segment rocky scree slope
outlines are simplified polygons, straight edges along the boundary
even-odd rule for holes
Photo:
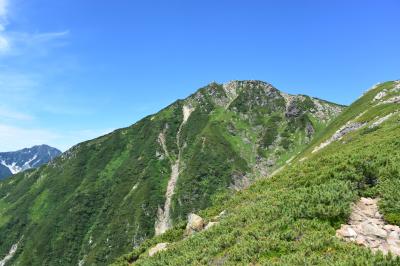
[[[47,145],[38,145],[30,148],[26,148],[18,151],[10,152],[0,152],[0,180],[28,169],[41,167],[40,166],[47,163],[55,158],[61,154],[61,151],[55,148],[51,147]]]
[[[344,107],[328,102],[302,95],[296,96],[283,93],[267,83],[259,81],[235,81],[225,84],[211,83],[186,99],[177,101],[156,114],[146,117],[130,127],[121,129],[107,135],[77,145],[50,163],[36,170],[27,171],[0,183],[0,258],[9,255],[12,248],[14,252],[7,263],[23,265],[105,265],[155,235],[162,237],[170,235],[169,229],[185,221],[188,214],[206,208],[219,198],[227,197],[247,187],[254,181],[271,173],[301,151]]]
[[[221,197],[215,201],[213,206],[198,213],[207,222],[223,210],[226,216],[210,229],[199,232],[189,237],[185,235],[185,223],[179,224],[164,234],[148,240],[128,254],[118,259],[115,265],[400,265],[400,258],[395,256],[400,242],[397,229],[400,224],[400,164],[400,105],[395,99],[400,96],[400,81],[391,81],[375,86],[338,116],[324,131],[311,141],[310,145],[279,172],[269,178],[258,180],[248,188],[239,192],[232,196]],[[354,205],[359,206],[359,200],[378,205],[375,213],[355,220]],[[150,257],[148,251],[160,243],[169,243],[166,248]],[[346,232],[343,240],[342,230],[353,226],[358,230],[350,236]],[[379,230],[380,225],[385,231]],[[378,230],[368,230],[373,227]]]

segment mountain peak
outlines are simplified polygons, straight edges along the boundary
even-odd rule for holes
[[[0,179],[2,179],[25,170],[39,167],[44,164],[47,163],[56,157],[61,154],[61,151],[46,144],[36,145],[30,148],[25,148],[20,150],[9,152],[0,152]]]
[[[258,80],[232,80],[223,84],[223,86],[231,87],[232,86],[240,87],[241,86],[255,87],[268,88],[275,88],[269,83],[264,81]]]
[[[0,197],[10,193],[7,226],[11,230],[19,230],[19,235],[0,230],[7,248],[21,240],[24,250],[14,256],[16,261],[28,258],[30,265],[41,264],[44,260],[48,264],[105,264],[155,234],[161,234],[175,225],[193,211],[197,212],[209,206],[217,195],[244,189],[257,180],[272,174],[307,145],[338,113],[328,111],[332,103],[320,102],[321,108],[308,96],[294,96],[287,102],[282,93],[269,83],[256,80],[236,80],[221,84],[214,82],[200,89],[185,99],[179,100],[151,116],[145,118],[129,127],[115,131],[105,136],[78,144],[65,153],[53,163],[32,172],[19,174],[0,188]],[[26,220],[20,218],[20,213],[25,214]],[[19,200],[21,194],[26,201]],[[55,256],[48,257],[49,252]]]

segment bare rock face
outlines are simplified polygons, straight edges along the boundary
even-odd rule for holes
[[[295,101],[291,101],[287,107],[287,109],[285,115],[288,117],[298,117],[300,114],[301,113],[301,109],[300,109]]]
[[[306,133],[308,137],[312,137],[314,135],[315,131],[315,130],[312,124],[311,123],[307,123],[306,128]]]
[[[351,241],[369,248],[375,252],[380,251],[384,254],[388,254],[389,252],[396,256],[400,256],[400,227],[393,225],[386,224],[381,214],[379,213],[377,204],[378,200],[369,198],[361,198],[359,202],[352,207],[352,213],[348,224],[342,225],[340,229],[336,231],[336,236],[347,241]]]
[[[383,117],[379,118],[370,125],[369,128],[373,128],[378,126],[385,122],[385,121],[389,119],[394,115],[398,114],[400,112],[395,112],[391,113]]]
[[[186,228],[186,235],[191,235],[204,229],[204,222],[203,218],[193,213],[188,215],[188,222]]]
[[[221,219],[225,217],[226,217],[227,213],[225,209],[218,215],[214,217],[207,223],[205,222],[203,218],[193,213],[188,216],[188,222],[186,228],[185,234],[186,236],[190,236],[198,232],[204,231],[209,229],[219,224]]]
[[[397,104],[395,103],[400,103],[400,96],[397,96],[393,97],[381,102],[380,104],[389,104],[393,103]]]
[[[149,250],[149,256],[151,257],[160,252],[163,251],[167,250],[167,245],[168,247],[169,243],[160,243],[158,244],[154,247]]]
[[[245,189],[249,187],[251,183],[251,181],[248,177],[243,174],[239,174],[235,173],[237,174],[233,174],[232,179],[232,183],[230,186],[230,188],[236,191],[240,191]]]
[[[340,140],[346,135],[349,133],[359,129],[365,125],[367,123],[363,123],[350,121],[343,126],[337,131],[334,134],[331,138],[326,141],[322,143],[317,147],[316,146],[312,152],[313,153],[314,153],[329,145],[330,144],[335,141]]]
[[[389,97],[394,94],[392,93],[396,93],[400,92],[400,82],[395,80],[393,88],[389,89],[384,89],[376,94],[375,98],[374,96],[373,102],[377,102],[377,105],[386,104],[400,103],[400,96]]]

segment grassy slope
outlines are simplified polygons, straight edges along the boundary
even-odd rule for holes
[[[36,170],[26,172],[0,183],[0,258],[8,253],[11,246],[21,240],[16,254],[11,262],[23,265],[76,265],[82,258],[87,264],[104,265],[154,235],[154,224],[158,206],[163,206],[165,192],[171,169],[169,160],[156,154],[163,152],[157,140],[158,136],[168,125],[166,133],[166,145],[172,158],[177,158],[176,135],[182,120],[182,106],[188,101],[178,101],[155,115],[147,117],[130,127],[118,130],[108,135],[78,145],[53,163]],[[212,101],[224,95],[221,85],[213,84],[200,90],[201,98],[182,131],[181,139],[188,144],[183,150],[183,167],[173,200],[173,217],[176,224],[191,211],[203,209],[211,205],[215,196],[224,191],[232,184],[232,174],[245,174],[250,172],[257,155],[265,151],[266,147],[260,151],[255,148],[269,130],[274,129],[284,137],[277,144],[277,156],[281,163],[306,144],[303,120],[295,118],[296,126],[289,128],[284,113],[284,104],[280,98],[274,106],[261,90],[247,90],[231,105],[240,111],[226,110]],[[268,106],[275,109],[260,108],[255,98],[268,102]],[[277,125],[271,122],[272,113],[279,117]],[[228,127],[233,128],[237,135],[227,134]],[[251,144],[247,143],[243,137],[249,138]],[[282,149],[283,140],[288,146]],[[271,141],[278,139],[276,133]],[[307,111],[302,117],[306,119]]]
[[[0,206],[7,206],[2,212],[0,236],[2,240],[0,248],[2,254],[6,254],[11,246],[24,236],[14,260],[22,265],[37,265],[76,264],[85,255],[87,260],[97,264],[104,264],[110,259],[126,251],[135,244],[152,235],[154,230],[154,221],[157,205],[162,204],[170,168],[168,162],[158,160],[155,156],[156,139],[164,124],[164,119],[169,120],[172,129],[174,119],[179,120],[179,115],[173,114],[173,110],[166,110],[160,119],[151,122],[149,117],[129,128],[123,129],[98,139],[81,144],[70,151],[66,158],[59,158],[51,165],[13,177],[0,185]],[[140,184],[134,192],[130,193],[136,184]]]
[[[176,227],[164,236],[149,240],[130,254],[120,258],[116,265],[125,265],[136,260],[136,265],[202,265],[206,264],[225,265],[247,265],[251,264],[274,265],[399,265],[400,260],[378,254],[374,255],[367,249],[351,243],[345,243],[335,237],[335,230],[339,228],[341,223],[345,223],[350,211],[350,204],[362,196],[380,197],[380,208],[388,222],[400,225],[400,194],[398,190],[400,186],[400,118],[397,114],[373,130],[360,129],[347,135],[342,141],[333,143],[319,152],[311,155],[312,148],[327,139],[339,128],[365,111],[358,119],[371,122],[377,117],[381,117],[395,110],[400,110],[400,106],[395,104],[373,107],[371,100],[380,90],[393,87],[393,82],[388,82],[369,92],[338,117],[302,156],[309,158],[302,162],[294,162],[272,178],[262,180],[231,198],[221,198],[219,203],[201,213],[205,217],[211,217],[226,209],[229,215],[216,227],[186,239],[182,239],[183,227]],[[146,249],[162,241],[173,242],[168,251],[162,252],[151,258],[147,257]]]

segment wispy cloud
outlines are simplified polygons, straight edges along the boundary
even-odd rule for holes
[[[4,53],[8,51],[9,49],[9,42],[5,35],[5,30],[7,23],[7,11],[8,1],[6,0],[0,0],[0,53]]]
[[[7,42],[7,46],[0,55],[7,56],[18,56],[27,54],[34,55],[46,55],[51,48],[62,46],[66,44],[66,41],[69,34],[69,30],[64,30],[66,31],[54,32],[39,33],[17,32],[8,32],[4,34],[5,41]]]
[[[56,32],[33,33],[25,32],[12,31],[8,31],[7,27],[9,23],[9,12],[10,4],[9,0],[0,0],[0,56],[13,56],[20,55],[25,52],[32,49],[38,50],[40,52],[45,52],[44,45],[48,45],[56,40],[64,39],[70,32],[67,30]]]
[[[44,31],[31,31],[20,28],[11,27],[14,22],[16,12],[13,0],[0,0],[0,131],[0,151],[9,151],[44,143],[65,150],[78,143],[108,133],[112,129],[100,129],[62,130],[63,126],[56,123],[61,117],[74,116],[90,113],[85,104],[67,96],[71,90],[68,85],[68,81],[62,81],[66,73],[73,73],[79,66],[71,55],[65,55],[57,48],[66,46],[70,39],[70,32],[66,30],[52,32]]]

